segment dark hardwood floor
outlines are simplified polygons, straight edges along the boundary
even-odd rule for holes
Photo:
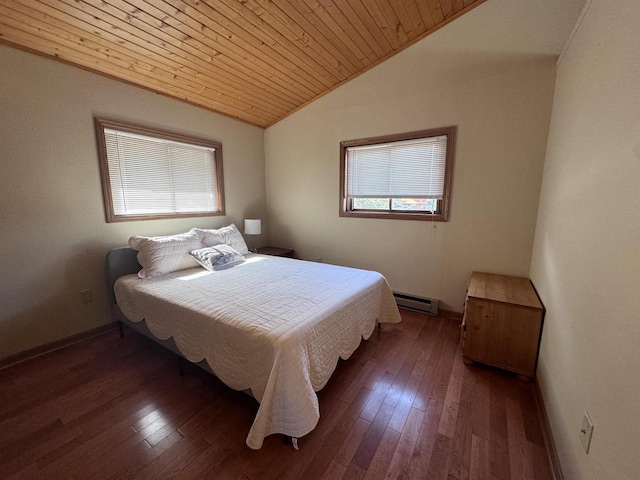
[[[402,311],[403,323],[383,326],[346,361],[340,361],[330,383],[319,393],[321,418],[316,430],[301,439],[299,452],[283,444],[281,436],[269,436],[260,451],[250,450],[244,442],[258,404],[246,395],[229,389],[212,376],[191,365],[179,377],[176,356],[128,329],[123,340],[112,332],[0,371],[0,479],[282,479],[377,479],[392,478],[441,480],[550,480],[552,476],[537,414],[532,384],[519,381],[514,375],[486,367],[463,365],[458,342],[459,325],[455,321]]]

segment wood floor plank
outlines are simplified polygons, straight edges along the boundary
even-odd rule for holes
[[[191,480],[204,474],[208,470],[214,470],[227,459],[235,455],[235,453],[229,449],[224,444],[216,443],[209,446],[196,456],[192,460],[185,468],[178,472],[174,478],[176,480]]]
[[[429,365],[425,369],[423,376],[417,390],[413,403],[413,407],[426,411],[430,401],[437,374],[437,370],[435,367]]]
[[[196,480],[208,480],[221,478],[221,472],[226,471],[228,466],[232,465],[240,456],[234,451],[230,449],[225,449],[223,454],[213,462],[209,464],[194,477],[189,478],[189,480],[193,479]]]
[[[331,433],[339,420],[343,416],[349,405],[339,400],[337,396],[330,398],[320,394],[321,412],[321,418],[317,426],[311,433],[300,440],[301,446],[299,451],[295,451],[290,445],[283,450],[278,451],[280,454],[277,461],[271,462],[269,468],[261,478],[267,480],[271,479],[290,478],[294,479],[301,478],[302,473],[308,466],[313,459],[316,453],[324,443],[331,443]]]
[[[376,365],[376,364],[368,359],[360,370],[357,376],[353,379],[351,383],[344,388],[339,394],[341,400],[347,403],[352,402],[360,390],[364,385],[365,381],[371,376]]]
[[[327,469],[332,461],[339,453],[339,449],[342,443],[345,442],[356,423],[364,421],[359,416],[362,406],[365,404],[370,393],[367,389],[361,389],[359,396],[354,401],[346,410],[333,429],[330,434],[331,442],[324,443],[318,450],[312,461],[302,475],[303,478],[320,478]]]
[[[525,430],[525,435],[528,441],[539,446],[543,446],[544,442],[541,428],[540,426],[537,408],[531,383],[527,382],[521,382],[518,386],[519,400],[522,413]]]
[[[335,460],[333,460],[322,476],[320,480],[341,480],[345,474],[347,469],[348,468]]]
[[[442,403],[432,400],[427,408],[420,428],[420,432],[410,459],[408,459],[409,464],[408,469],[407,478],[426,478],[427,473],[431,460],[436,442],[438,433],[438,427],[443,407]]]
[[[64,453],[59,459],[43,469],[44,478],[67,478],[84,463],[90,463],[103,456],[109,457],[114,454],[113,449],[122,443],[137,435],[136,431],[131,425],[138,419],[145,416],[155,410],[156,404],[152,403],[125,416],[111,428],[104,431],[97,435],[70,451]],[[135,444],[139,443],[144,440],[138,436],[135,440]],[[108,449],[109,455],[104,454]]]
[[[449,480],[449,468],[452,446],[452,439],[446,436],[439,434],[437,434],[436,440],[426,476],[430,480]]]
[[[505,409],[499,406],[495,403],[491,403],[490,408],[490,472],[495,475],[506,480],[511,479],[508,446],[508,438],[506,414]]]
[[[439,373],[438,367],[440,366],[442,356],[446,346],[445,337],[441,336],[444,323],[441,318],[434,322],[435,326],[432,331],[434,340],[432,348],[429,349],[429,360],[413,404],[414,407],[426,411],[428,405]]]
[[[140,480],[150,479],[148,480],[155,480],[159,478],[172,478],[189,464],[191,458],[198,455],[207,448],[207,443],[201,439],[191,440],[184,437],[173,444],[158,456],[156,461],[149,463],[147,467],[134,477]]]
[[[278,434],[266,438],[262,450],[252,451],[244,443],[258,407],[256,400],[225,387],[219,380],[194,366],[187,366],[184,378],[177,375],[176,356],[128,329],[123,340],[113,331],[0,371],[0,477],[12,479],[101,479],[122,480],[147,478],[277,480],[413,478],[435,480],[552,480],[552,475],[531,385],[519,381],[510,373],[479,365],[463,366],[458,343],[458,323],[447,319],[402,311],[404,322],[379,328],[347,361],[339,361],[331,381],[318,394],[321,417],[316,429],[299,440],[300,451],[284,444]]]
[[[391,429],[386,429],[377,447],[373,458],[368,467],[364,476],[365,480],[375,480],[384,478],[397,446],[400,437],[399,433]]]
[[[365,376],[362,381],[361,388],[366,388],[374,392],[377,388],[379,383],[384,379],[384,375],[386,370],[383,364],[380,364],[369,359],[368,364],[370,361],[372,365],[370,370]],[[340,396],[346,402],[350,402],[349,398],[355,395],[357,391],[354,393],[350,391],[348,396]]]
[[[120,463],[120,465],[128,463],[133,458],[142,451],[152,448],[140,436],[133,432],[133,434],[119,438],[115,438],[116,442],[110,446],[110,456],[101,455],[96,451],[91,452],[89,455],[79,458],[71,465],[69,470],[66,469],[52,476],[52,478],[68,478],[71,472],[78,472],[73,475],[75,476],[88,479],[99,474],[106,466],[114,462]],[[126,433],[132,431],[130,426]]]
[[[40,473],[37,464],[33,463],[20,470],[12,474],[7,474],[6,480],[31,480],[39,477]]]
[[[381,440],[387,429],[387,425],[393,412],[393,407],[385,403],[381,403],[377,413],[373,419],[370,426],[353,458],[352,462],[366,470],[371,462]]]
[[[471,449],[470,472],[469,480],[489,480],[490,469],[489,450],[489,442],[483,438],[472,434]]]
[[[417,442],[425,412],[418,409],[412,409],[409,415],[405,428],[403,429],[396,448],[385,477],[386,479],[407,478],[409,464],[407,461],[411,456],[415,448]]]
[[[9,462],[22,452],[37,448],[42,444],[54,439],[62,433],[64,429],[63,423],[58,418],[36,430],[29,432],[12,442],[2,442],[2,447],[0,450],[0,462],[5,463]]]
[[[394,376],[391,372],[386,372],[378,383],[374,391],[369,398],[361,415],[362,418],[372,423],[374,419],[385,399],[394,380]]]
[[[471,369],[465,366],[463,372],[463,384],[458,409],[458,416],[456,422],[455,432],[452,441],[451,464],[449,473],[459,480],[468,480],[470,471],[471,444],[472,436],[472,417],[474,405],[474,399],[476,376],[472,373]],[[461,362],[461,351],[456,360]]]
[[[407,383],[410,377],[414,367],[414,364],[404,363],[395,376],[394,380],[389,389],[383,401],[389,405],[395,407],[400,399],[405,389]]]
[[[81,435],[83,431],[79,428],[63,429],[53,435],[51,435],[48,440],[44,441],[33,447],[23,451],[20,453],[14,452],[13,457],[3,462],[2,473],[3,476],[8,476],[24,470],[28,467],[33,464],[37,465],[40,458],[49,455],[60,447],[65,445]],[[16,445],[23,446],[22,442]]]
[[[551,468],[548,451],[542,446],[536,445],[535,444],[532,446],[533,450],[533,469],[534,473],[533,478],[540,480],[553,480],[554,477]]]
[[[443,351],[437,366],[438,376],[433,386],[432,397],[444,403],[449,384],[452,369],[458,344],[452,342],[454,336],[451,329],[447,324],[447,328],[443,328],[442,337],[442,341],[444,345]],[[456,340],[457,338],[457,334],[454,330]]]
[[[337,461],[346,467],[350,464],[364,436],[370,427],[371,423],[359,418],[341,445],[335,459]]]
[[[473,414],[473,434],[483,438],[486,440],[490,440],[490,414],[486,414],[491,411],[490,394],[490,388],[487,383],[478,379],[475,386]]]
[[[407,363],[406,360],[409,353],[412,349],[415,340],[412,339],[405,335],[400,337],[401,339],[396,348],[392,351],[390,351],[388,356],[384,361],[388,371],[394,374],[398,374],[402,368]],[[413,367],[413,363],[409,362],[409,366]]]
[[[354,464],[350,464],[342,478],[342,480],[360,480],[365,479],[366,471],[360,467]]]
[[[384,329],[380,329],[377,334],[378,346],[371,354],[370,359],[378,363],[382,363],[385,362],[385,368],[386,366],[385,359],[392,358],[393,354],[396,352],[401,341],[400,332],[401,334],[401,330],[397,325],[391,324],[393,325],[385,325]]]
[[[506,398],[506,405],[509,460],[511,476],[515,479],[529,480],[534,478],[532,445],[527,441],[525,430],[519,403],[510,398]]]
[[[128,451],[120,457],[109,462],[105,462],[101,468],[94,474],[94,479],[125,480],[138,478],[139,472],[154,461],[161,454],[183,438],[177,431],[174,431],[152,447],[146,442],[140,442],[135,448]]]
[[[217,422],[210,424],[206,431],[202,432],[202,437],[207,443],[211,444],[223,441],[228,443],[233,450],[240,451],[244,449],[246,436],[252,424],[255,413],[253,406],[254,401],[243,394],[239,392],[234,392],[234,395],[229,398],[224,398],[222,403],[223,409],[221,413],[221,417],[216,418]]]
[[[421,352],[421,354],[416,360],[413,370],[399,399],[389,424],[389,428],[392,428],[397,431],[401,432],[412,409],[418,390],[418,388],[422,380],[428,359],[428,352]]]
[[[453,439],[456,428],[456,424],[458,417],[459,404],[462,391],[462,385],[465,366],[459,357],[455,357],[449,380],[447,391],[444,401],[444,407],[439,427],[439,433]]]

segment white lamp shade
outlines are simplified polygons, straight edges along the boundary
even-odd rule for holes
[[[261,235],[261,219],[244,219],[244,233],[248,235]]]

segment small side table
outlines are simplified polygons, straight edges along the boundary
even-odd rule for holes
[[[467,364],[476,361],[512,371],[524,377],[534,377],[536,369],[541,333],[543,324],[544,308],[532,284],[528,278],[473,272],[469,283],[462,327],[463,343],[463,358]]]
[[[257,249],[257,253],[265,255],[278,256],[282,257],[295,258],[295,250],[291,249],[269,246],[266,246]]]

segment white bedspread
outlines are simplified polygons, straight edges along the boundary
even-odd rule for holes
[[[363,338],[369,338],[377,322],[386,323],[400,322],[400,316],[391,291],[383,276],[375,272],[277,257],[250,254],[245,263],[226,270],[211,272],[198,268],[143,280],[132,274],[116,281],[115,290],[118,306],[131,321],[145,320],[152,333],[160,339],[173,338],[178,348],[189,361],[198,362],[204,359],[224,383],[237,390],[250,389],[260,406],[246,442],[250,448],[259,449],[267,435],[277,432],[299,438],[313,430],[319,419],[319,407],[316,392],[324,386],[335,369],[338,358],[348,359]]]

